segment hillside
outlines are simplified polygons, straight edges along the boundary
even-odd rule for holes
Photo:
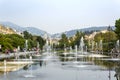
[[[24,29],[28,31],[32,34],[34,35],[38,35],[45,36],[43,35],[47,33],[49,35],[47,32],[34,27],[27,27]]]
[[[0,25],[0,33],[5,34],[16,34],[16,33],[12,28],[6,27],[2,25]]]
[[[76,34],[77,31],[84,32],[89,32],[98,31],[105,30],[109,27],[107,26],[100,26],[98,27],[92,27],[80,29],[70,30],[71,31],[62,32],[64,33],[69,37],[70,37]],[[61,34],[63,33],[56,33],[58,34],[53,34],[52,36],[53,38],[57,38],[61,37]],[[115,27],[113,26],[111,26],[114,31]]]
[[[0,22],[0,24],[11,28],[17,30],[15,31],[21,32],[26,30],[30,33],[34,35],[38,35],[43,36],[43,34],[47,33],[49,35],[47,32],[34,27],[23,27],[18,25],[11,22]]]
[[[11,22],[0,22],[0,24],[5,25],[3,26],[7,26],[18,31],[19,32],[25,31],[26,30],[30,33],[34,35],[37,35],[44,36],[44,34],[46,34],[50,36],[50,35],[50,34],[45,31],[39,29],[35,27],[26,27],[20,26]],[[109,27],[107,26],[97,26],[95,27],[91,27],[80,29],[76,29],[68,31],[62,32],[62,33],[58,33],[51,35],[52,39],[53,38],[60,38],[61,36],[61,34],[64,33],[69,37],[70,37],[76,34],[77,31],[83,32],[87,32],[90,33],[88,32],[98,31],[105,30]],[[112,27],[113,31],[115,28],[113,25]]]

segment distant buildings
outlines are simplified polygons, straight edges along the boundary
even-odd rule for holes
[[[43,39],[47,41],[49,41],[47,42],[51,45],[56,44],[56,46],[59,42],[59,38],[51,38],[49,35],[45,34],[44,33]]]
[[[0,25],[0,33],[5,34],[16,34],[16,32],[12,29],[8,27],[6,27],[2,25]]]
[[[109,31],[107,30],[101,30],[103,31],[96,32],[96,31],[89,35],[85,35],[85,39],[88,40],[94,40],[95,35],[99,33],[105,33]]]
[[[23,36],[24,36],[22,32],[16,31],[16,30],[6,26],[4,26],[0,24],[0,33],[3,34],[17,34]]]

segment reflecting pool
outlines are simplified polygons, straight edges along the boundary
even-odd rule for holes
[[[32,65],[28,65],[24,67],[24,68],[14,72],[4,73],[0,73],[0,80],[120,80],[120,64],[119,60],[117,60],[105,58],[99,57],[101,58],[91,57],[85,57],[87,56],[82,57],[78,57],[77,61],[74,60],[76,60],[73,55],[72,57],[67,56],[63,57],[65,56],[49,55],[45,55],[38,58],[33,58],[34,63]]]

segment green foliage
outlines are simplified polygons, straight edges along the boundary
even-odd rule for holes
[[[36,47],[37,43],[37,42],[30,39],[28,39],[28,48],[30,49],[34,47]]]
[[[118,19],[117,21],[116,19],[115,25],[116,29],[115,30],[116,35],[117,33],[117,37],[120,41],[120,19]]]
[[[25,42],[24,38],[22,36],[15,34],[6,34],[6,37],[10,39],[11,41],[11,45],[16,48],[19,46],[22,48],[24,48],[24,46],[23,46]]]
[[[80,41],[81,37],[85,36],[84,35],[82,32],[77,31],[75,35],[75,37],[74,44],[78,46],[80,45]]]
[[[69,44],[68,39],[66,35],[66,34],[63,33],[61,36],[61,39],[59,41],[59,46],[62,50],[64,47],[68,47]]]
[[[45,42],[41,36],[33,36],[29,33],[26,31],[24,31],[24,37],[21,36],[17,34],[0,34],[0,45],[2,45],[2,52],[6,52],[4,51],[7,50],[13,51],[13,49],[18,47],[19,45],[22,51],[25,47],[25,41],[28,40],[28,49],[30,49],[34,47],[37,47],[37,42],[39,42],[41,50],[42,48],[45,43]]]
[[[24,34],[24,38],[27,39],[32,39],[32,36],[29,32],[25,31],[22,33]]]
[[[12,50],[13,48],[13,46],[11,44],[12,40],[9,38],[4,37],[4,35],[2,34],[0,34],[2,37],[0,37],[0,44],[2,47],[2,51],[5,52],[5,49]]]
[[[98,41],[105,39],[103,38],[104,34],[102,33],[98,33],[100,34],[96,34],[94,39],[95,41],[96,42],[100,42]]]
[[[41,49],[42,49],[45,43],[45,39],[44,41],[43,38],[40,36],[34,36],[29,33],[30,32],[24,31],[23,34],[24,34],[24,38],[27,39],[28,39],[28,46],[29,48],[36,47],[37,47],[37,43],[38,41]]]
[[[32,40],[31,38],[32,42],[31,43],[34,47],[37,46],[37,43],[38,41],[40,46],[38,46],[42,49],[45,44],[45,40],[40,36],[32,36]]]
[[[75,38],[71,37],[69,39],[69,45],[73,47],[71,48],[74,48],[75,42],[74,43],[74,39]]]
[[[106,51],[110,50],[115,47],[115,43],[117,39],[116,35],[113,31],[109,31],[105,33],[100,33],[96,34],[94,38],[95,42],[99,43],[101,39],[103,42],[103,50]]]
[[[37,37],[36,40],[38,43],[39,41],[40,46],[41,50],[45,44],[45,40],[42,40],[44,39],[40,36],[35,36]]]
[[[73,49],[75,45],[78,45],[79,47],[81,37],[85,35],[81,32],[77,31],[75,35],[75,36],[69,38],[64,34],[61,35],[61,39],[59,41],[59,46],[58,47],[62,49],[65,47],[70,47],[71,45]]]

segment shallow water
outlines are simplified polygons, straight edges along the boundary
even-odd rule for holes
[[[84,61],[79,60],[78,63],[73,63],[73,61],[67,60],[66,61],[64,60],[58,59],[60,58],[55,56],[53,57],[54,56],[50,57],[49,58],[49,59],[46,59],[42,61],[38,61],[33,64],[33,65],[26,67],[25,68],[18,71],[6,73],[4,74],[1,73],[0,76],[0,80],[117,80],[115,76],[116,72],[117,72],[118,76],[119,74],[119,68],[115,68],[116,67],[111,66],[111,64],[113,65],[114,62],[110,64],[110,67],[108,64],[110,63],[100,62],[102,61],[97,61],[95,62],[94,58],[93,60],[89,59],[89,61],[88,61],[84,59],[85,60],[81,59]],[[108,66],[103,65],[104,63]],[[46,57],[43,58],[48,58],[48,56]],[[114,70],[116,69],[116,71]]]

